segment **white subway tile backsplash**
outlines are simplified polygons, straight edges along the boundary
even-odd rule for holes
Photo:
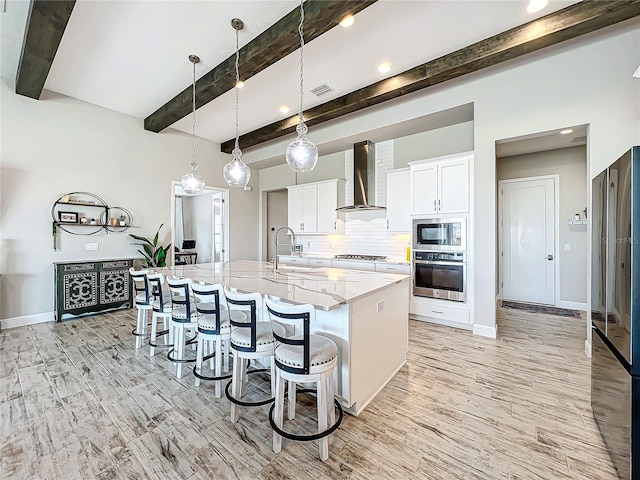
[[[297,241],[303,244],[305,253],[312,254],[356,254],[383,255],[393,258],[405,258],[407,245],[410,239],[408,234],[388,233],[385,211],[365,211],[345,212],[345,235],[297,235]],[[375,143],[376,159],[376,182],[375,205],[386,206],[386,171],[394,168],[394,140]],[[353,151],[348,149],[345,153],[345,205],[353,205]]]

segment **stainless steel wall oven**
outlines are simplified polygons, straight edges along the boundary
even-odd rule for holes
[[[466,301],[466,254],[462,252],[448,252],[414,251],[413,286],[413,295],[459,301]]]

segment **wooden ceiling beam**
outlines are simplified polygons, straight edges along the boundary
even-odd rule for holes
[[[410,93],[483,69],[597,30],[640,15],[640,0],[614,1],[586,0],[488,38],[413,68],[394,76],[362,88],[307,110],[303,114],[307,126],[313,126]],[[239,141],[241,148],[247,148],[296,132],[297,114],[288,118],[265,126],[240,136]],[[231,139],[221,144],[221,152],[231,153],[235,140]]]
[[[300,45],[298,30],[300,10],[296,8],[254,39],[241,48],[239,52],[239,61],[241,66],[241,76],[245,81],[298,49]],[[306,0],[305,5],[304,36],[305,42],[309,42],[336,26],[342,18],[349,14],[355,14],[372,4],[378,0]],[[235,53],[196,81],[196,109],[202,106],[235,87]],[[190,85],[144,120],[144,129],[157,133],[161,131],[192,112],[192,86]]]
[[[49,72],[75,4],[75,0],[33,0],[31,4],[16,78],[16,93],[35,99],[39,99],[42,92]]]

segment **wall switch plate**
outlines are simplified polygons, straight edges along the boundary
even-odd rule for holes
[[[99,249],[99,244],[97,243],[86,243],[85,246],[85,250],[88,251],[98,251]]]
[[[384,301],[382,300],[381,300],[377,302],[376,307],[376,312],[381,312],[383,309],[383,305]]]
[[[569,244],[565,244],[563,245],[564,247],[564,251],[570,251],[571,249],[571,245]]]

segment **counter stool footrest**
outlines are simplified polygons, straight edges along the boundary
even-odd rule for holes
[[[228,400],[233,403],[240,406],[251,407],[256,407],[266,405],[275,401],[275,396],[268,399],[255,402],[245,402],[237,399],[232,396],[229,391],[232,384],[232,379],[227,384],[225,388],[225,395]],[[257,369],[249,370],[245,373],[248,375],[249,374],[265,372],[269,372],[271,370],[268,368],[261,369]]]
[[[273,430],[278,434],[284,438],[295,441],[314,441],[325,437],[331,434],[339,428],[343,420],[344,414],[343,409],[339,401],[334,397],[334,404],[338,411],[338,417],[335,423],[322,432],[319,432],[315,434],[302,435],[298,435],[286,432],[278,427],[273,419],[273,415],[275,408],[275,402],[271,407],[269,413],[269,422]],[[298,389],[297,393],[315,393],[317,389]]]
[[[188,359],[177,359],[171,356],[175,352],[175,348],[171,348],[167,353],[167,359],[171,361],[171,362],[180,363],[189,363],[196,362],[196,358]]]

